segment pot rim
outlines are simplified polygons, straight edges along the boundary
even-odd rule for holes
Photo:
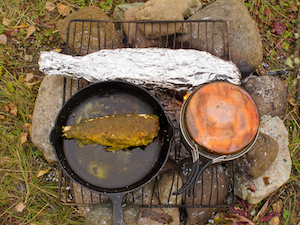
[[[185,144],[189,146],[186,146],[191,150],[192,154],[193,162],[195,162],[198,158],[199,160],[199,154],[205,157],[205,158],[213,160],[213,164],[222,161],[228,161],[236,159],[247,153],[252,147],[255,143],[259,135],[259,123],[258,126],[257,131],[255,135],[249,143],[248,145],[247,145],[242,149],[237,152],[226,154],[213,153],[208,149],[206,147],[202,146],[195,142],[188,132],[186,125],[184,116],[186,111],[186,107],[187,107],[189,101],[195,92],[201,88],[206,85],[215,82],[209,82],[211,83],[206,83],[199,86],[195,89],[192,92],[185,101],[184,101],[180,111],[180,130],[184,140]],[[214,81],[217,82],[226,82],[224,81]],[[258,123],[260,122],[258,119]]]

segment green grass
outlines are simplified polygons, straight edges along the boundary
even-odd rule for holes
[[[28,127],[24,125],[30,123],[38,86],[34,87],[25,85],[20,81],[21,75],[16,75],[9,72],[5,67],[1,66],[2,70],[0,77],[1,84],[0,89],[0,107],[1,111],[0,130],[0,177],[1,182],[0,191],[0,221],[10,221],[14,224],[38,223],[43,224],[81,224],[82,220],[73,207],[62,207],[57,198],[57,182],[52,182],[46,181],[41,177],[37,177],[38,171],[48,168],[47,162],[44,161],[41,151],[36,148],[29,140],[22,144],[20,138],[22,133],[29,133]],[[7,105],[13,103],[17,109],[17,116],[3,110]],[[22,203],[25,207],[22,212],[18,212],[16,206]]]

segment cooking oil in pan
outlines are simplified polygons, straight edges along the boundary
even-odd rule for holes
[[[123,188],[133,184],[144,178],[153,168],[159,157],[161,147],[159,137],[156,137],[154,141],[144,148],[138,147],[131,150],[126,149],[113,152],[105,151],[106,146],[102,146],[98,144],[84,145],[85,146],[79,145],[77,140],[71,139],[72,140],[64,139],[64,149],[66,158],[70,166],[78,176],[79,176],[88,183],[104,188]],[[73,125],[82,121],[83,119],[109,115],[131,113],[144,113],[153,114],[154,112],[152,107],[137,97],[127,93],[121,93],[99,97],[95,96],[81,103],[77,108],[73,109],[67,122],[67,125]]]

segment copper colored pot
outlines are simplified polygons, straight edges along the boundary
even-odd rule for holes
[[[208,165],[219,162],[232,160],[241,156],[250,150],[258,136],[259,120],[259,115],[257,107],[250,95],[242,87],[226,82],[213,82],[199,87],[191,93],[183,104],[181,109],[180,120],[180,127],[183,138],[187,148],[191,150],[194,164],[193,173],[184,186],[174,194],[182,193],[182,189],[187,186],[197,178]],[[196,164],[199,164],[199,154],[210,160],[204,168],[199,169]]]

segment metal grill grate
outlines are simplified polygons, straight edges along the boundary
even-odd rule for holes
[[[109,21],[87,20],[72,20],[69,24],[67,31],[67,45],[65,53],[71,55],[85,55],[103,49],[110,49],[128,47],[132,48],[153,47],[177,49],[195,49],[207,51],[226,60],[230,60],[229,24],[225,21],[213,21],[209,20],[201,21],[153,21],[149,22],[137,21]],[[135,192],[129,194],[124,198],[124,202],[133,202],[143,207],[227,207],[233,203],[234,199],[234,161],[221,164],[222,171],[219,170],[220,165],[214,165],[208,170],[211,175],[211,179],[209,183],[211,190],[207,195],[204,184],[208,182],[203,179],[203,175],[199,178],[198,185],[202,185],[201,192],[197,197],[190,196],[189,190],[182,194],[184,204],[177,204],[177,198],[174,200],[172,193],[179,189],[176,185],[172,189],[170,186],[169,195],[165,202],[161,202],[159,197],[160,193],[158,186],[160,175],[152,182],[149,190],[149,185]],[[187,175],[189,171],[182,169],[184,160],[191,157],[190,153],[186,150],[181,139],[179,124],[179,120],[180,106],[182,98],[178,98],[178,93],[167,91],[156,91],[155,94],[167,111],[175,129],[175,138],[171,146],[170,159],[177,165],[182,165],[172,170],[172,184],[178,183],[178,177],[174,174]],[[64,205],[81,205],[85,206],[109,200],[106,196],[88,190],[74,183],[60,168],[59,171],[59,183],[58,192],[60,201]],[[76,90],[80,89],[85,81],[79,80],[65,79],[64,90],[64,101],[74,94]],[[220,204],[219,200],[222,196],[221,189],[218,179],[224,169],[226,173],[226,177],[228,181],[228,195],[225,202]],[[207,160],[202,157],[199,158],[203,161]],[[72,88],[76,86],[75,91]]]

